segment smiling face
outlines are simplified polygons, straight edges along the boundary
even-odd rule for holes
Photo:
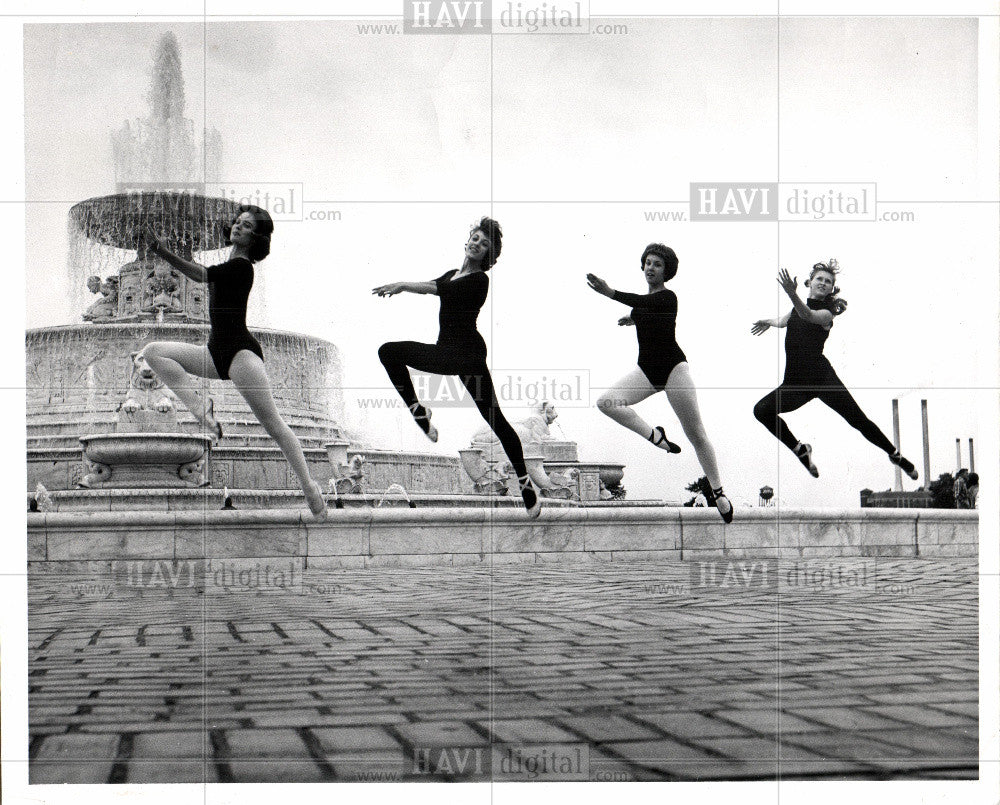
[[[647,281],[651,285],[658,285],[664,283],[664,277],[666,265],[663,259],[660,255],[650,253],[646,257],[643,266],[644,275]]]
[[[481,262],[488,254],[492,246],[491,241],[482,230],[477,229],[472,232],[465,246],[465,254],[471,260],[477,262]]]
[[[230,241],[235,245],[247,247],[252,243],[253,235],[256,230],[257,223],[255,217],[248,211],[243,211],[237,218],[232,225],[230,233]]]
[[[809,282],[809,298],[823,299],[833,293],[835,282],[834,275],[827,271],[819,270],[814,273]]]

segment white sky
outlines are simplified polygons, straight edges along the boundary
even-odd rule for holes
[[[930,400],[933,475],[954,469],[954,438],[978,436],[978,401],[996,398],[997,206],[948,202],[996,199],[996,140],[978,141],[988,127],[980,121],[977,22],[965,19],[782,19],[630,19],[624,36],[500,37],[486,37],[361,36],[354,22],[34,25],[25,28],[28,327],[76,321],[65,300],[66,213],[73,202],[113,191],[109,135],[127,119],[144,116],[153,46],[161,33],[172,29],[180,41],[189,117],[222,133],[225,179],[236,182],[302,182],[309,210],[338,209],[338,222],[278,222],[271,258],[260,265],[269,326],[325,337],[344,352],[348,406],[345,421],[379,447],[426,450],[430,445],[400,414],[359,412],[356,396],[391,393],[375,351],[382,340],[435,338],[437,299],[408,296],[379,301],[368,290],[390,280],[430,278],[459,265],[469,223],[492,211],[505,230],[503,255],[491,275],[491,296],[479,320],[497,373],[589,369],[591,400],[636,364],[635,332],[615,326],[626,309],[587,290],[583,275],[593,270],[621,290],[644,291],[636,263],[646,242],[670,243],[680,256],[678,339],[691,364],[706,424],[733,502],[755,502],[760,485],[774,485],[787,505],[856,506],[860,488],[888,489],[893,469],[882,454],[817,401],[786,418],[796,435],[813,444],[822,479],[814,481],[752,417],[753,403],[780,381],[780,334],[749,335],[751,322],[789,309],[773,279],[780,265],[803,277],[815,261],[837,256],[850,309],[834,326],[825,352],[866,411],[891,438],[890,399],[900,396],[904,450],[922,471],[918,400]],[[914,223],[648,223],[644,210],[684,210],[690,181],[776,180],[877,182],[879,196],[917,214]],[[589,408],[563,407],[558,422],[566,436],[579,442],[581,459],[623,462],[629,496],[677,499],[701,470],[662,394],[638,409],[685,448],[669,458]],[[441,453],[462,448],[483,424],[473,411],[440,409]],[[511,404],[509,419],[527,414]]]

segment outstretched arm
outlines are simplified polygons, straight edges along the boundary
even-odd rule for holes
[[[787,326],[793,311],[790,311],[780,318],[772,319],[764,319],[754,322],[751,332],[755,335],[760,335],[767,331],[770,327],[783,328]]]
[[[150,252],[159,257],[193,281],[201,283],[207,282],[207,271],[205,267],[198,263],[185,259],[165,248],[152,230],[148,230],[144,233],[143,238]]]
[[[620,303],[639,310],[663,312],[668,311],[675,302],[675,298],[672,293],[646,294],[636,294],[619,291],[612,288],[602,279],[593,274],[587,274],[588,286],[597,292]]]
[[[786,269],[781,269],[777,278],[779,283],[792,302],[795,312],[806,321],[829,328],[832,324],[833,314],[828,310],[812,310],[797,294],[797,278],[792,278]]]
[[[672,293],[642,294],[629,293],[615,290],[610,297],[615,301],[641,311],[660,312],[658,313],[671,312],[672,307],[675,314],[676,308],[675,298]]]
[[[615,291],[603,279],[592,273],[588,273],[586,276],[587,281],[590,288],[601,295],[613,298]]]
[[[419,294],[437,294],[437,285],[433,282],[398,282],[396,283],[391,283],[372,289],[372,293],[381,297],[390,297],[396,294],[404,292]]]

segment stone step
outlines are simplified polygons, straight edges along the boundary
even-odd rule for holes
[[[266,435],[239,437],[231,437],[227,434],[219,445],[213,447],[213,455],[220,456],[231,451],[261,451],[266,452],[275,451],[280,452],[273,439]],[[82,455],[82,448],[78,437],[57,437],[52,440],[28,440],[26,445],[29,458],[34,454]],[[296,434],[305,451],[325,451],[323,439],[310,437],[300,433]]]
[[[89,423],[81,428],[80,422],[73,425],[67,424],[55,432],[47,428],[27,426],[27,445],[41,447],[60,443],[79,445],[79,436],[101,433],[113,433],[121,431],[117,423],[112,421],[104,423]],[[266,441],[272,441],[270,437],[257,421],[231,422],[221,420],[224,430],[226,439],[238,439],[242,441],[256,439]],[[285,421],[301,439],[307,438],[319,441],[328,441],[332,439],[331,428],[310,422],[298,422],[293,419]],[[192,420],[178,422],[178,432],[196,432],[201,427]]]
[[[88,512],[158,512],[207,511],[222,510],[224,488],[209,487],[196,489],[171,488],[155,490],[129,489],[85,489],[51,491],[50,495],[57,512],[77,513]],[[340,495],[339,500],[345,508],[358,509],[374,506],[390,508],[409,508],[409,500],[421,508],[430,506],[447,508],[492,506],[498,508],[520,507],[522,503],[518,496],[492,497],[413,492],[405,496],[395,493],[386,496],[384,488],[366,488],[364,494]],[[234,509],[245,513],[250,511],[299,509],[305,506],[303,493],[297,489],[226,489]],[[337,498],[330,493],[328,484],[323,487],[332,513]],[[580,504],[559,500],[551,504],[572,507]]]
[[[117,415],[107,413],[98,415],[90,413],[77,417],[55,416],[43,418],[33,417],[27,424],[27,433],[51,434],[75,433],[100,427],[115,425],[118,421]],[[332,420],[324,420],[307,413],[289,413],[282,416],[290,426],[320,430],[328,430],[337,426]],[[219,422],[236,429],[251,429],[260,430],[262,427],[256,419],[245,410],[233,414],[217,411]],[[177,420],[180,425],[193,425],[197,422],[193,416],[185,412],[179,412]]]

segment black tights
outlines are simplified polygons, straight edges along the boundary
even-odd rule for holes
[[[832,372],[817,383],[809,385],[784,383],[760,400],[754,407],[754,416],[784,444],[794,452],[798,441],[779,414],[795,410],[814,399],[819,399],[842,417],[871,443],[890,454],[894,454],[897,450],[875,423],[869,419],[837,376]]]
[[[407,367],[434,374],[458,376],[474,401],[480,413],[497,436],[518,476],[524,477],[527,473],[520,439],[501,411],[491,376],[484,355],[463,347],[407,341],[385,343],[379,349],[379,356],[391,381],[408,407],[419,404]]]

